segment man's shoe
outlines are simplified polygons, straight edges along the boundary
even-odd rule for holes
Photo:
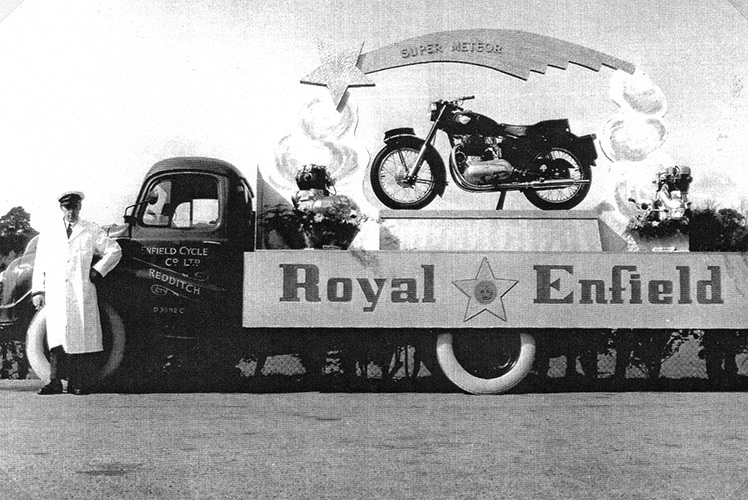
[[[48,395],[61,394],[63,391],[62,383],[58,380],[52,381],[46,385],[39,389],[38,394],[41,395]]]
[[[90,394],[90,391],[81,386],[72,386],[68,388],[68,393],[75,395],[86,395]]]

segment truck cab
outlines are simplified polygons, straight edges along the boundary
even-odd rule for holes
[[[243,254],[254,250],[254,223],[255,217],[253,192],[245,177],[231,164],[216,159],[191,157],[169,159],[158,162],[148,172],[135,203],[125,211],[125,225],[110,229],[110,236],[116,239],[123,249],[123,260],[100,287],[100,295],[122,313],[126,323],[136,327],[147,327],[167,336],[188,337],[218,334],[241,325]]]

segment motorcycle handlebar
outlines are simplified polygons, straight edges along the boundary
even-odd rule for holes
[[[460,97],[450,101],[448,100],[440,100],[442,99],[433,102],[437,105],[442,104],[447,104],[447,103],[455,105],[459,105],[463,101],[475,99],[475,95],[469,95],[471,96],[466,96]]]

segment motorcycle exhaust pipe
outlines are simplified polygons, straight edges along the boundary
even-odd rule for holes
[[[546,190],[566,188],[581,185],[590,184],[590,180],[572,180],[566,179],[539,181],[492,184],[472,184],[461,177],[455,177],[455,181],[462,189],[473,192],[489,192],[523,190],[531,189],[538,190]]]
[[[521,183],[514,183],[506,186],[512,186],[513,190],[517,185],[516,189],[531,189],[540,190],[557,189],[589,184],[591,183],[589,179],[572,180],[566,179],[562,180],[557,180],[536,181]]]

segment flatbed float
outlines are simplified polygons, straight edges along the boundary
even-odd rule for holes
[[[137,199],[126,212],[125,224],[109,229],[124,250],[121,264],[98,286],[104,321],[112,338],[107,342],[108,358],[102,377],[138,365],[121,363],[125,355],[138,356],[154,337],[230,339],[241,344],[240,353],[293,353],[308,361],[310,352],[326,351],[332,341],[351,353],[385,334],[405,334],[412,340],[419,357],[431,371],[440,369],[449,381],[468,393],[498,394],[514,388],[531,370],[538,336],[617,329],[675,330],[679,329],[740,330],[748,326],[748,311],[743,307],[748,289],[748,259],[740,253],[632,252],[598,212],[418,211],[381,211],[375,230],[359,236],[367,240],[346,250],[268,249],[268,231],[260,215],[273,203],[261,178],[255,192],[240,171],[224,161],[206,158],[173,158],[157,163],[147,174]],[[42,379],[50,373],[44,346],[44,310],[32,317],[28,294],[34,252],[33,248],[5,273],[1,322],[27,332],[27,348],[32,368]]]

